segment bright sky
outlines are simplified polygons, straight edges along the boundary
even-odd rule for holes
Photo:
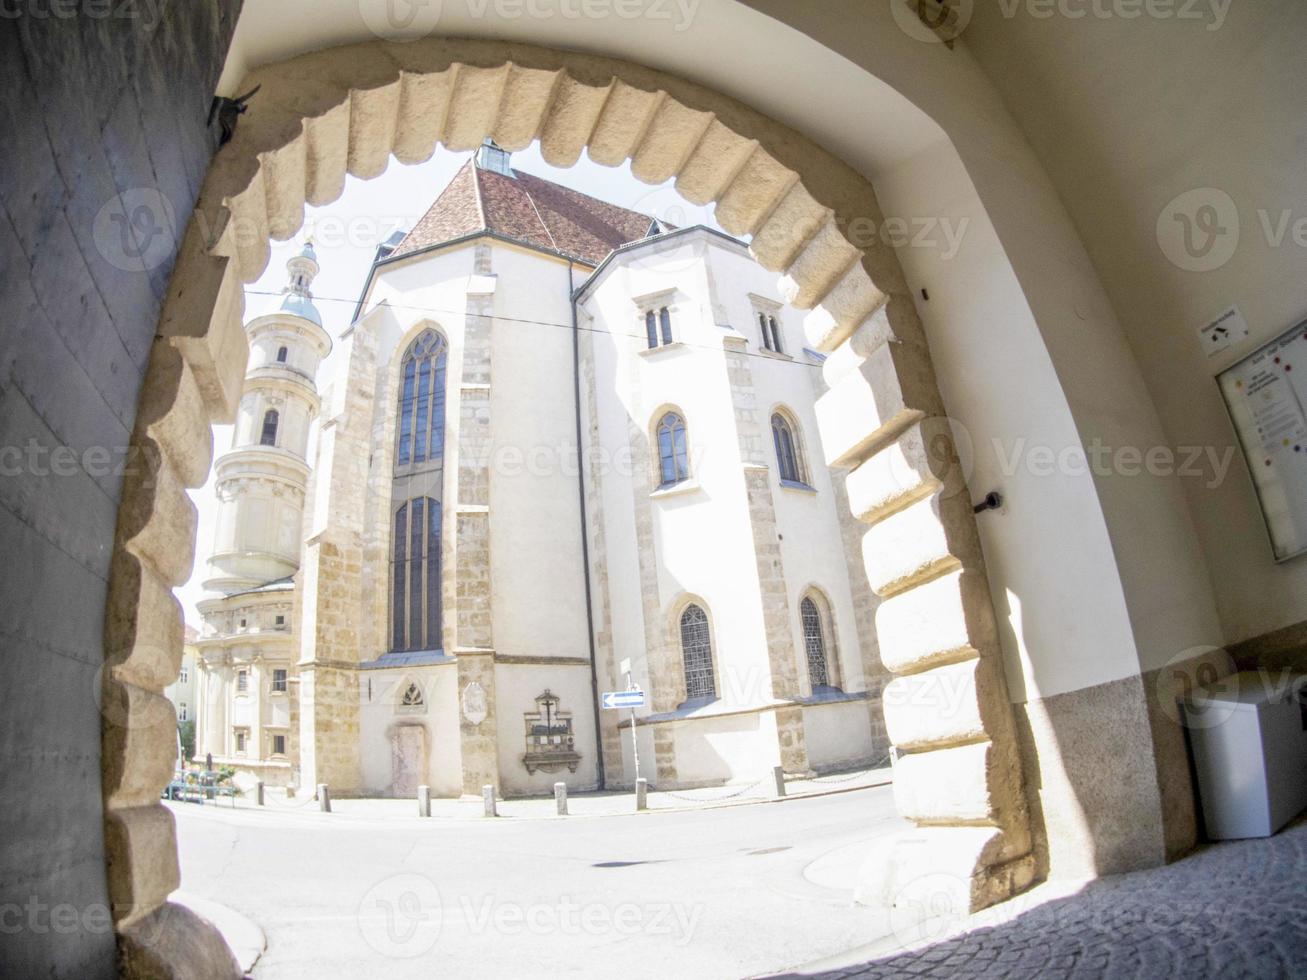
[[[342,198],[322,208],[307,208],[304,230],[293,240],[272,243],[271,259],[261,279],[246,288],[246,321],[279,309],[286,278],[285,262],[299,251],[305,238],[312,235],[321,270],[312,287],[314,301],[334,341],[348,326],[377,249],[395,230],[407,231],[421,218],[470,154],[438,150],[429,162],[409,167],[392,160],[386,173],[367,182],[349,176]],[[535,145],[512,156],[513,167],[616,204],[655,216],[679,227],[702,224],[719,229],[711,209],[690,204],[668,183],[654,188],[632,177],[629,163],[617,169],[594,164],[586,155],[571,169],[560,170],[546,164]],[[195,604],[207,595],[200,586],[214,539],[217,506],[211,474],[208,484],[190,493],[199,513],[196,559],[191,579],[177,591],[187,622],[197,627],[201,621]],[[231,426],[214,427],[215,458],[230,448]],[[327,359],[318,378],[319,391],[325,388],[336,369],[334,351]],[[308,448],[313,463],[314,444]]]

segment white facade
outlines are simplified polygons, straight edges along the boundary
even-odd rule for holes
[[[301,784],[328,783],[337,795],[461,795],[491,784],[507,795],[548,793],[558,779],[575,789],[629,785],[635,777],[629,726],[597,705],[600,692],[638,684],[649,696],[636,715],[643,777],[664,788],[757,781],[778,765],[795,773],[883,761],[887,750],[879,708],[881,673],[856,521],[822,461],[814,412],[822,359],[803,348],[801,320],[740,243],[705,228],[681,229],[621,245],[599,264],[488,229],[378,260],[356,322],[341,335],[341,380],[323,395],[318,446],[302,529],[296,499],[270,490],[296,486],[317,397],[297,399],[275,357],[280,345],[296,347],[299,371],[315,365],[314,331],[279,314],[251,323],[252,357],[233,452],[218,463],[222,508],[210,582],[238,592],[205,605],[206,722],[198,749],[259,772],[298,765]],[[274,458],[255,445],[272,398],[286,414],[292,446]],[[661,459],[659,427],[679,418],[685,452],[672,434],[670,461]],[[269,690],[269,671],[296,659],[287,692]],[[284,755],[270,750],[269,737],[285,734]]]

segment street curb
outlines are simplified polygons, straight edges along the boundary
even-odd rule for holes
[[[244,915],[228,906],[179,890],[170,895],[170,900],[189,909],[214,926],[222,936],[235,957],[242,972],[247,975],[266,949],[266,935],[258,925]]]

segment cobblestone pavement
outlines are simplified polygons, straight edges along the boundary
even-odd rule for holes
[[[1168,867],[1108,877],[1086,884],[1080,892],[1019,911],[1008,921],[976,929],[908,953],[891,954],[853,966],[800,973],[828,978],[935,977],[960,978],[1140,978],[1307,978],[1307,821],[1301,820],[1274,838],[1212,845]]]

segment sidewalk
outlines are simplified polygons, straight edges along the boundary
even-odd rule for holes
[[[328,820],[419,820],[416,799],[332,798],[332,813],[321,813],[311,791],[302,790],[288,800],[283,789],[266,787],[264,807],[257,807],[252,792],[240,797],[202,804],[205,809],[238,810],[305,815]],[[647,796],[648,812],[668,812],[754,804],[778,801],[771,772],[751,783],[680,791],[649,791]],[[786,799],[803,798],[887,785],[893,780],[890,767],[874,769],[862,769],[786,781]],[[636,814],[633,791],[569,793],[568,810],[570,817],[603,817]],[[500,800],[497,806],[499,818],[522,819],[558,819],[553,796]],[[431,798],[431,819],[484,819],[483,804],[480,798]],[[196,807],[201,805],[179,803],[170,805]]]
[[[1276,979],[1307,976],[1307,889],[1307,817],[1301,817],[1274,837],[1205,845],[1174,864],[1082,882],[1055,879],[976,916],[952,915],[923,919],[909,911],[890,918],[892,932],[879,941],[778,975],[788,978],[819,977],[829,980],[888,980],[905,976],[998,980],[1014,977],[1037,977],[1041,980],[1238,977]]]

